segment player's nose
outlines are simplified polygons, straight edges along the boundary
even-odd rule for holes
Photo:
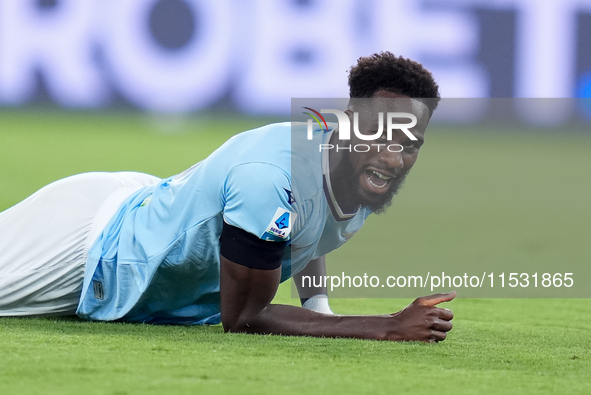
[[[404,163],[403,159],[402,152],[394,152],[386,150],[380,155],[380,162],[389,169],[395,170],[399,170],[404,167]]]

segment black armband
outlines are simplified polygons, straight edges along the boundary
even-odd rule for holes
[[[287,242],[278,242],[262,240],[240,228],[228,224],[224,221],[220,244],[220,254],[225,258],[240,265],[255,269],[264,270],[273,270],[279,268],[286,248]]]

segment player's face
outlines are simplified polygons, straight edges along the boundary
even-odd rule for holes
[[[391,141],[386,138],[387,122],[384,118],[383,134],[379,139],[370,141],[360,139],[352,132],[351,137],[351,145],[364,144],[362,151],[369,145],[370,149],[366,152],[350,152],[349,157],[350,171],[351,177],[349,183],[359,205],[369,207],[374,213],[381,213],[389,206],[393,197],[399,190],[402,185],[407,174],[416,162],[420,148],[424,141],[424,135],[429,119],[429,113],[426,105],[409,97],[385,91],[378,91],[374,96],[377,100],[369,102],[365,100],[359,109],[354,105],[348,113],[353,122],[353,111],[357,111],[359,115],[359,133],[373,135],[379,130],[379,123],[378,113],[383,112],[384,116],[389,112],[404,112],[414,114],[417,118],[417,125],[408,130],[419,140],[413,141],[401,130],[397,129],[393,131]],[[395,123],[405,124],[411,121],[407,118],[394,119]],[[350,130],[353,132],[353,123]]]

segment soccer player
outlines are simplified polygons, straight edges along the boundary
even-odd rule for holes
[[[411,130],[414,140],[401,130],[395,130],[388,144],[397,144],[403,150],[380,149],[377,143],[368,151],[317,149],[322,144],[336,146],[341,142],[334,124],[327,130],[313,128],[311,139],[300,144],[293,136],[307,136],[307,125],[286,123],[269,125],[234,136],[204,160],[178,175],[163,179],[140,173],[88,173],[69,177],[46,186],[22,202],[0,214],[0,316],[49,315],[76,315],[89,320],[192,324],[223,324],[225,331],[253,333],[396,340],[442,341],[451,327],[452,312],[435,305],[455,298],[455,292],[419,298],[399,313],[376,316],[345,316],[332,314],[325,296],[326,289],[299,289],[306,308],[271,304],[279,283],[293,276],[324,274],[324,255],[343,244],[360,229],[369,214],[383,212],[417,159],[426,128],[439,97],[438,87],[430,73],[417,63],[387,52],[360,59],[348,74],[351,100],[346,113],[353,122],[353,113],[403,112],[415,115],[417,122]],[[358,127],[361,134],[374,134],[379,127],[377,118],[360,116]],[[367,142],[351,133],[350,145]]]

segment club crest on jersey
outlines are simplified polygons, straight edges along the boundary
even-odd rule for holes
[[[288,204],[292,204],[295,203],[295,197],[294,199],[292,191],[285,188],[283,188],[287,194],[288,196]]]
[[[266,240],[275,241],[284,241],[289,239],[291,231],[296,215],[289,211],[279,207],[276,211],[262,238]]]

